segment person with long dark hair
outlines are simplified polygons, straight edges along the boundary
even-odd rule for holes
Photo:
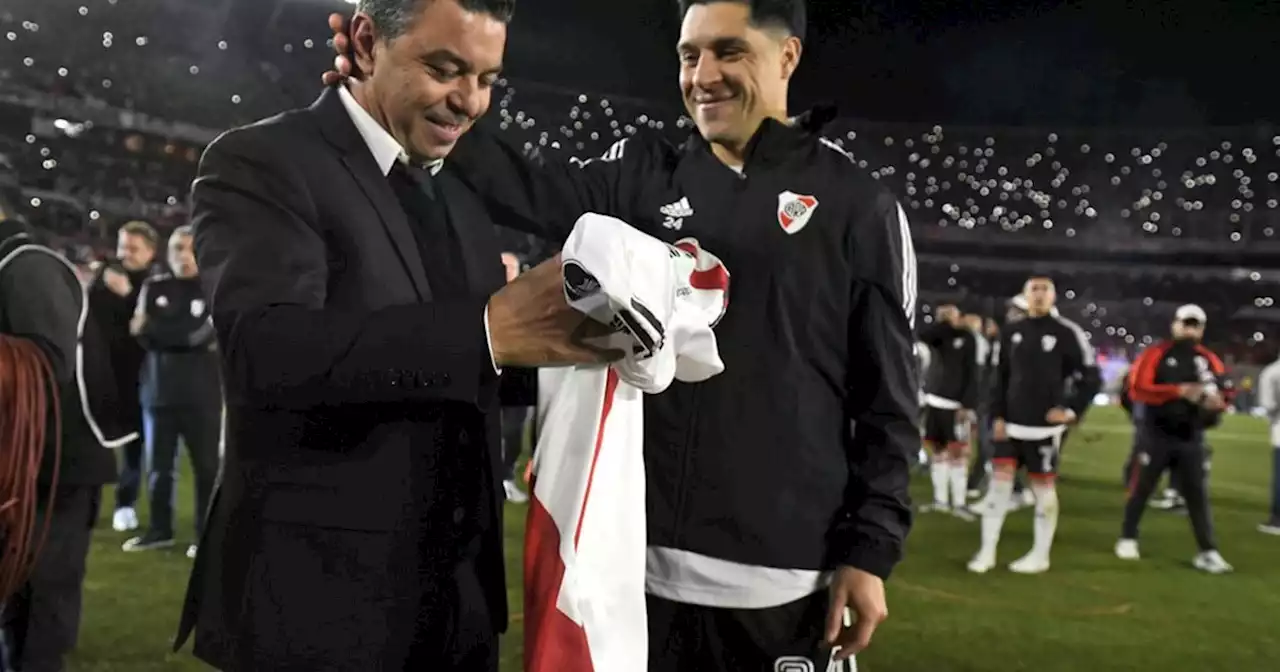
[[[115,479],[114,461],[88,428],[77,384],[77,356],[84,299],[74,268],[57,252],[39,243],[35,231],[21,220],[18,205],[22,196],[15,181],[0,161],[0,395],[5,426],[18,434],[0,436],[0,459],[20,457],[25,464],[12,462],[0,474],[0,501],[11,507],[0,528],[0,667],[33,672],[63,669],[63,656],[74,647],[78,636],[82,589],[92,527],[97,516],[102,485]]]

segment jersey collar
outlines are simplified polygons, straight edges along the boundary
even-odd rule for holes
[[[765,119],[747,145],[745,163],[749,166],[759,163],[776,164],[786,159],[799,149],[809,147],[827,124],[837,116],[837,109],[830,105],[819,105],[791,119],[791,123],[784,123],[772,118]],[[695,132],[686,144],[686,151],[710,152],[710,144],[699,134]]]

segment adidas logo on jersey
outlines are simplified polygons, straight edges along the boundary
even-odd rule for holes
[[[683,218],[694,216],[694,212],[686,196],[681,199],[673,203],[660,207],[660,212],[665,218],[663,222],[663,227],[674,230],[681,230],[683,223]]]

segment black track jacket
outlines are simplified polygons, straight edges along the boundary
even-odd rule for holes
[[[724,166],[697,134],[682,146],[638,136],[618,141],[601,159],[529,162],[519,151],[478,130],[466,135],[446,162],[484,199],[495,222],[560,241],[587,211],[613,216],[669,243],[692,237],[723,260],[733,279],[729,308],[716,329],[725,372],[701,384],[676,383],[661,395],[646,397],[645,438],[649,545],[685,550],[752,566],[821,570],[849,564],[884,578],[899,560],[910,525],[909,462],[920,446],[913,324],[916,295],[916,263],[906,215],[893,196],[819,131],[833,110],[805,114],[791,126],[767,119],[751,142],[742,172]]]

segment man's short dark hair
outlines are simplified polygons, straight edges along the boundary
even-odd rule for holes
[[[438,0],[360,0],[357,10],[369,15],[383,39],[393,39],[406,33],[414,21],[416,15],[426,4]],[[512,18],[515,10],[516,0],[451,0],[456,2],[465,10],[489,15],[504,23],[508,23]]]
[[[692,6],[712,4],[718,2],[731,2],[746,6],[750,9],[751,23],[755,28],[781,30],[792,36],[797,37],[801,42],[805,41],[807,20],[806,11],[806,4],[804,0],[678,0],[679,17],[682,21]]]

